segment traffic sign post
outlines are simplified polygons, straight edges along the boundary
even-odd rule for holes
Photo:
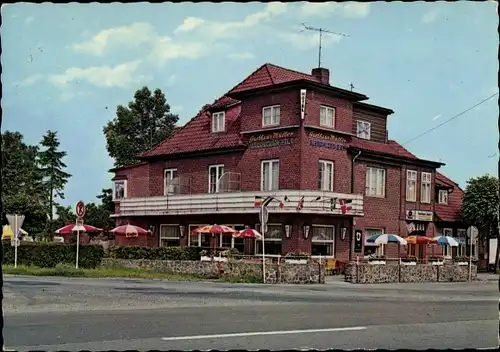
[[[79,259],[79,252],[80,232],[80,228],[83,224],[83,218],[85,214],[86,210],[86,209],[85,205],[83,201],[80,201],[76,203],[75,212],[77,216],[76,220],[77,232],[76,256],[76,261],[75,265],[76,269],[78,269]]]
[[[263,277],[263,281],[264,285],[266,283],[265,262],[265,239],[264,241],[265,233],[267,228],[268,212],[267,208],[263,205],[262,205],[260,210],[259,217],[261,221],[261,226],[262,246],[262,265]]]
[[[479,233],[478,228],[474,226],[469,226],[466,231],[466,234],[469,240],[469,281],[473,280],[472,279],[472,243],[476,241],[478,237]]]
[[[10,226],[13,232],[14,246],[14,267],[17,268],[17,261],[18,253],[17,248],[19,244],[19,229],[21,228],[24,221],[25,217],[24,215],[20,215],[14,214],[15,215],[8,214],[6,216]]]

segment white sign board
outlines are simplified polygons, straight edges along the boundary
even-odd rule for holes
[[[497,248],[497,243],[498,239],[496,238],[489,240],[489,255],[488,260],[489,258],[489,264],[491,265],[495,264],[495,259]]]
[[[19,234],[19,229],[22,227],[25,217],[24,215],[17,215],[7,214],[6,216],[9,223],[9,225],[13,232],[15,238],[18,238]]]
[[[266,223],[268,222],[269,212],[267,208],[265,207],[261,207],[261,211],[259,213],[259,219],[261,223]]]
[[[473,242],[475,242],[477,239],[479,232],[477,228],[478,227],[473,226],[469,226],[471,227],[468,227],[466,233],[468,238]]]

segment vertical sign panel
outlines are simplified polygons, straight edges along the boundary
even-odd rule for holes
[[[355,234],[354,239],[355,243],[354,244],[354,252],[359,253],[362,251],[362,242],[363,238],[362,231],[360,230],[355,230]]]
[[[305,117],[305,113],[306,99],[306,89],[302,89],[300,90],[300,94],[301,112],[301,117],[302,121]]]

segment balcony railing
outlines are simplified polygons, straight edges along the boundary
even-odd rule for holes
[[[317,191],[284,190],[267,192],[231,192],[196,194],[175,194],[158,197],[129,198],[120,200],[119,205],[119,212],[114,216],[152,216],[194,214],[205,214],[224,213],[228,214],[245,213],[258,213],[260,208],[254,206],[256,196],[264,198],[271,195],[276,198],[267,207],[271,213],[301,213],[358,216],[363,216],[363,196],[359,195]],[[352,200],[347,207],[342,208],[338,203],[333,210],[331,200],[335,198]],[[298,203],[303,198],[302,208],[298,209]],[[283,206],[279,207],[281,202]]]
[[[227,192],[239,192],[241,189],[241,175],[240,173],[232,172],[226,172],[219,178],[218,183],[218,189],[220,193]]]
[[[165,190],[164,194],[167,195],[172,195],[191,194],[191,177],[187,176],[179,176],[167,181],[166,179],[165,184]]]

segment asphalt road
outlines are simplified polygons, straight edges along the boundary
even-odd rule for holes
[[[299,286],[293,285],[240,285],[204,282],[191,283],[135,280],[105,280],[17,277],[6,277],[4,284],[5,339],[7,348],[15,350],[117,350],[136,349],[141,350],[248,349],[337,348],[344,349],[363,348],[414,349],[443,348],[492,348],[498,346],[498,284],[494,282],[473,283],[354,285],[338,282],[322,285]]]

